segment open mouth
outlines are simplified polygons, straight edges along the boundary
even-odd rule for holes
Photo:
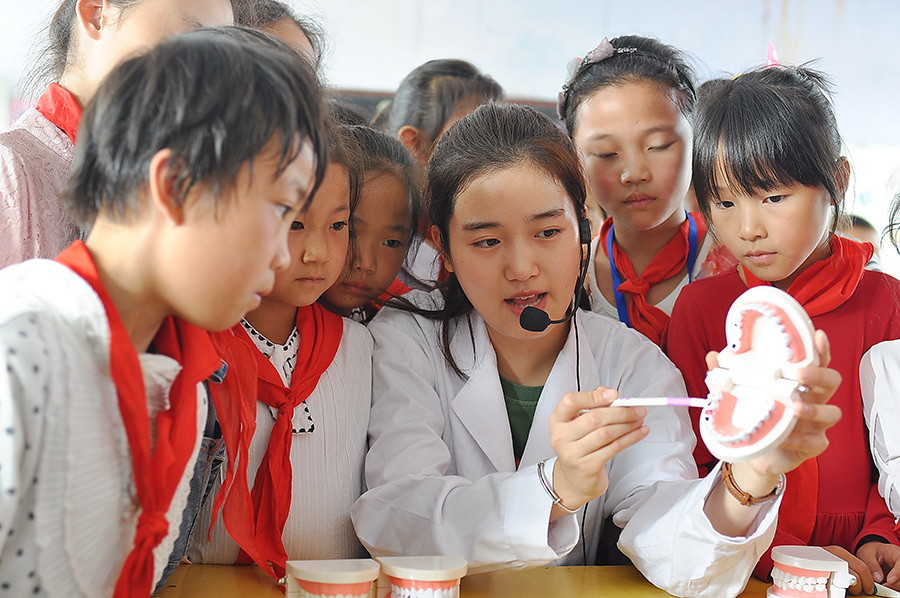
[[[754,302],[741,305],[736,309],[734,317],[729,313],[727,324],[726,337],[731,340],[728,347],[737,355],[745,353],[754,348],[754,339],[763,340],[770,359],[795,363],[806,359],[806,351],[798,330],[783,309],[771,303]],[[756,339],[756,335],[767,334],[770,338]],[[769,352],[775,350],[775,355]]]
[[[726,336],[728,344],[719,355],[719,367],[707,373],[706,382],[710,391],[708,403],[701,413],[700,430],[702,438],[713,455],[722,460],[741,461],[752,459],[777,446],[790,433],[796,421],[791,407],[799,368],[819,362],[813,344],[813,326],[802,307],[786,293],[773,287],[759,286],[746,291],[733,303],[726,317]]]
[[[531,293],[533,294],[521,295],[503,300],[510,306],[518,310],[522,310],[528,307],[537,307],[545,297],[547,293]]]
[[[774,430],[785,412],[785,405],[771,398],[758,399],[750,398],[740,401],[731,392],[716,392],[710,394],[709,402],[702,412],[700,426],[707,429],[701,431],[705,438],[713,438],[718,442],[733,448],[751,446]]]

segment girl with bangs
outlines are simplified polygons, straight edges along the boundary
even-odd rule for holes
[[[734,270],[688,285],[677,301],[671,318],[667,347],[670,358],[682,370],[690,396],[706,396],[704,355],[725,346],[725,315],[732,302],[750,286],[771,285],[788,292],[803,305],[817,329],[823,330],[832,341],[833,366],[844,379],[832,402],[842,410],[842,419],[829,433],[830,448],[790,474],[774,545],[797,544],[822,546],[849,562],[858,582],[850,591],[872,593],[874,581],[900,588],[900,549],[891,514],[878,492],[861,404],[858,370],[863,353],[875,344],[900,335],[900,308],[897,303],[900,282],[884,273],[865,270],[874,247],[835,235],[850,175],[849,163],[841,154],[841,140],[829,96],[829,83],[824,75],[805,67],[776,67],[751,71],[717,87],[701,107],[695,125],[694,186],[701,210],[711,230],[740,263]],[[694,455],[702,472],[714,466],[714,459],[700,441]],[[773,565],[768,552],[756,567],[756,574],[765,580]]]

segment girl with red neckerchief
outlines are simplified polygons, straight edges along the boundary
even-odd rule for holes
[[[366,324],[375,316],[383,305],[392,298],[402,296],[412,290],[397,277],[411,247],[418,245],[421,239],[416,227],[423,210],[418,171],[409,153],[400,142],[384,133],[365,126],[353,126],[346,129],[358,153],[356,162],[359,173],[359,196],[350,225],[351,244],[341,277],[322,295],[319,302],[334,313]]]
[[[313,202],[294,217],[289,235],[290,265],[276,276],[273,291],[232,330],[227,342],[236,352],[249,348],[250,361],[237,361],[235,369],[257,373],[242,393],[254,404],[256,431],[249,446],[248,479],[251,488],[253,520],[261,552],[276,579],[284,575],[286,560],[358,558],[366,555],[353,529],[349,514],[364,485],[362,476],[371,393],[371,361],[373,340],[364,326],[329,311],[316,302],[341,274],[348,253],[350,212],[358,197],[359,163],[351,128],[339,126],[331,129],[331,161]],[[226,512],[221,517],[214,501],[220,487],[227,484],[225,475],[218,475],[200,512],[196,533],[188,553],[191,562],[209,564],[252,564],[246,543],[229,528]]]
[[[76,241],[54,260],[28,260],[0,271],[0,589],[15,596],[147,598],[162,574],[179,532],[207,419],[207,378],[229,453],[246,463],[242,434],[252,433],[253,420],[241,416],[233,372],[215,384],[224,357],[233,363],[233,352],[217,344],[207,331],[228,329],[271,290],[275,273],[287,268],[289,226],[321,180],[326,156],[323,111],[316,79],[309,66],[288,47],[260,34],[232,28],[185,33],[112,71],[85,112],[71,180],[63,197],[75,218],[91,231],[84,242]],[[257,561],[266,564],[252,534],[249,490],[235,474],[224,508],[235,529]]]
[[[661,346],[673,304],[684,286],[716,265],[706,263],[713,242],[700,215],[687,213],[684,206],[691,179],[692,122],[697,99],[692,72],[676,49],[654,39],[638,36],[624,36],[602,42],[584,58],[570,62],[570,75],[559,97],[558,114],[581,154],[589,190],[588,205],[598,205],[609,217],[601,224],[593,222],[595,237],[591,247],[593,263],[587,281],[592,311],[619,320]]]
[[[830,447],[816,459],[810,459],[787,476],[787,488],[773,545],[797,544],[822,546],[848,561],[859,582],[850,591],[873,592],[873,580],[900,588],[900,542],[894,531],[894,520],[878,490],[861,401],[859,371],[861,357],[873,344],[900,336],[899,281],[883,273],[865,270],[874,247],[835,235],[850,174],[849,164],[841,154],[841,140],[829,97],[829,85],[825,75],[804,67],[774,67],[748,72],[716,88],[701,107],[695,124],[694,187],[702,213],[717,237],[740,262],[736,269],[692,284],[683,291],[672,314],[667,341],[668,355],[683,373],[690,396],[706,396],[704,355],[725,346],[725,315],[733,300],[749,287],[768,284],[787,291],[804,306],[815,327],[826,332],[832,344],[832,367],[842,374],[843,382],[831,402],[842,409],[842,420],[828,432]],[[715,462],[700,440],[694,454],[700,468],[707,471]],[[756,575],[766,579],[773,565],[769,552],[765,554],[756,569]],[[693,416],[697,432],[698,413]]]
[[[35,108],[28,110],[7,130],[0,134],[0,268],[31,258],[53,258],[79,236],[78,228],[58,200],[67,182],[73,159],[79,123],[84,108],[93,96],[104,77],[121,61],[141,51],[145,51],[169,36],[203,26],[232,25],[233,19],[232,0],[199,0],[188,2],[173,0],[62,0],[48,28],[49,39],[43,55],[51,57],[35,76],[53,81],[39,98]]]

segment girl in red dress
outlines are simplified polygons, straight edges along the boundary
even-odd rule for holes
[[[733,300],[749,287],[767,284],[786,290],[805,307],[815,326],[827,333],[832,345],[832,367],[840,372],[844,381],[831,401],[842,409],[842,419],[829,433],[830,448],[788,475],[788,484],[773,545],[797,544],[822,546],[848,561],[859,582],[850,591],[872,593],[874,581],[900,588],[900,550],[891,515],[878,492],[861,403],[858,369],[861,357],[872,345],[900,335],[900,282],[885,274],[864,269],[874,250],[871,244],[852,241],[835,235],[850,174],[828,94],[828,81],[822,74],[806,68],[775,67],[748,72],[716,88],[700,108],[695,125],[694,188],[707,225],[740,263],[734,270],[688,285],[675,304],[668,332],[667,348],[670,358],[681,369],[691,396],[706,396],[704,355],[725,346],[725,315]],[[694,454],[701,471],[708,471],[715,461],[700,440]],[[756,575],[765,579],[773,565],[768,552],[756,567]]]

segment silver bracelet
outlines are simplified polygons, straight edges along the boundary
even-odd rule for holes
[[[552,500],[553,505],[557,506],[566,513],[571,514],[577,513],[579,509],[570,509],[563,504],[559,496],[548,482],[546,478],[544,469],[547,459],[544,459],[537,464],[537,471],[538,477],[542,486]]]

